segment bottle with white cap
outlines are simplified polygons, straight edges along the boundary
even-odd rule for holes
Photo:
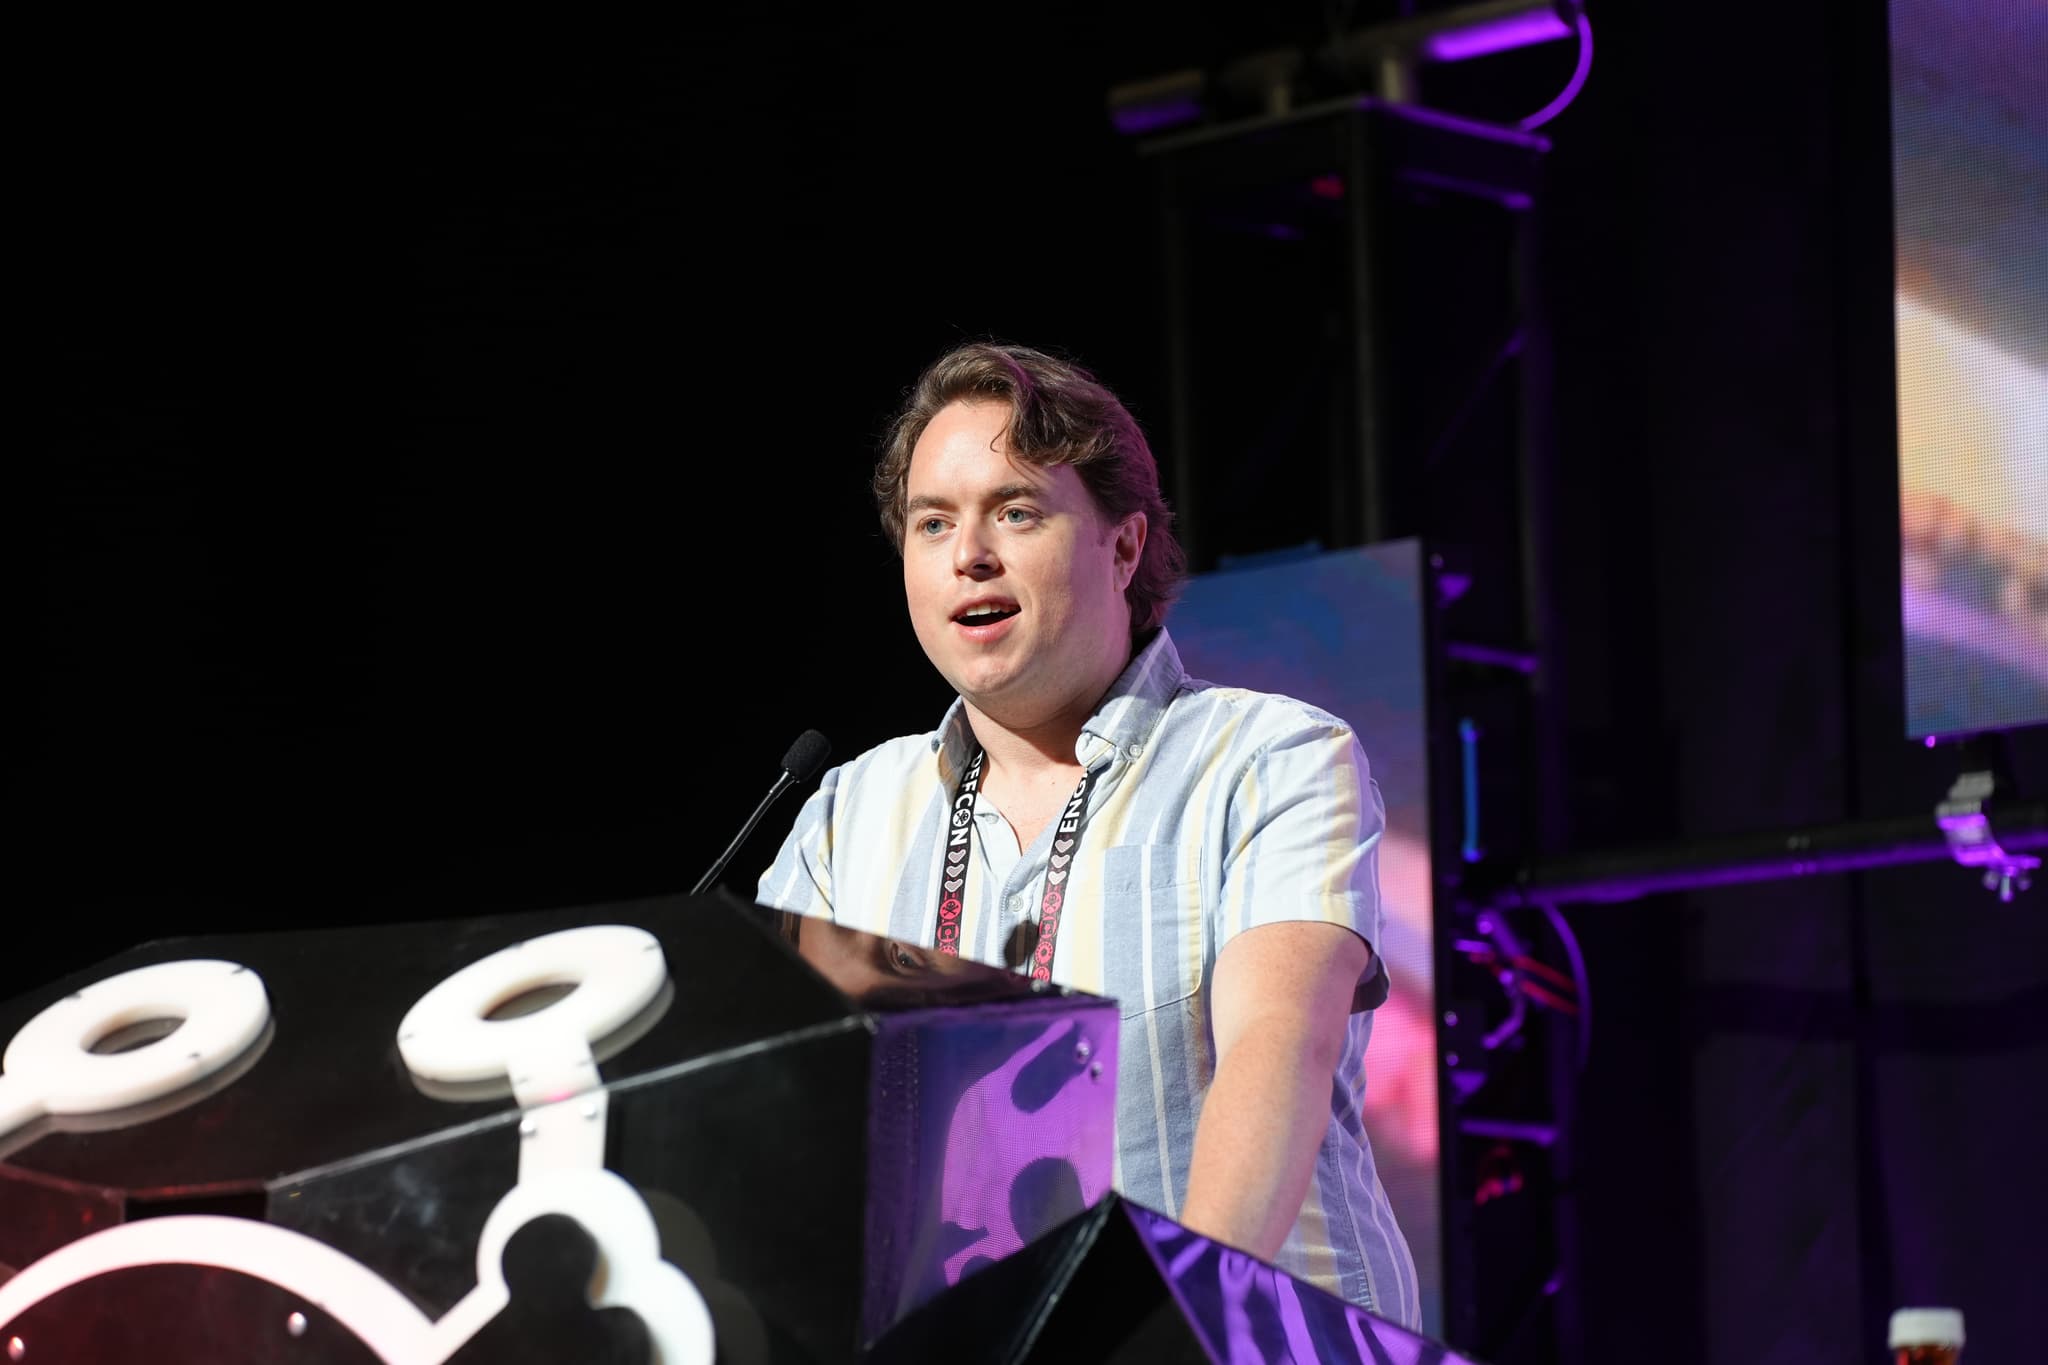
[[[1963,1315],[1958,1309],[1925,1307],[1897,1309],[1890,1318],[1888,1342],[1894,1365],[1959,1365],[1964,1343]]]

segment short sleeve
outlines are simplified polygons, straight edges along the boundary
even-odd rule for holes
[[[758,903],[786,911],[829,919],[833,918],[831,862],[832,816],[841,768],[835,767],[826,773],[817,790],[806,800],[789,835],[785,839],[773,863],[760,879],[756,897]]]
[[[1325,921],[1353,929],[1373,950],[1373,958],[1354,995],[1353,1011],[1375,1008],[1387,999],[1390,984],[1379,953],[1381,923],[1377,857],[1385,829],[1384,805],[1361,745],[1350,728],[1321,713],[1310,713],[1255,751],[1232,791],[1226,824],[1223,881],[1210,932],[1218,952],[1231,938],[1261,924],[1294,921]]]

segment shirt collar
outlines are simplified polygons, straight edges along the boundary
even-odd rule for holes
[[[1168,632],[1163,627],[1141,646],[1087,721],[1076,744],[1076,760],[1087,768],[1107,759],[1137,757],[1187,676]],[[963,700],[957,697],[928,739],[940,763],[942,781],[953,783],[966,765],[974,743]]]

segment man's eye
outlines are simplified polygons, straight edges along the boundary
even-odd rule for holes
[[[892,964],[898,971],[910,971],[915,970],[918,964],[912,954],[904,946],[892,942],[889,946],[889,951]]]
[[[1003,510],[1000,516],[1007,524],[1016,525],[1023,524],[1032,519],[1034,514],[1027,509],[1019,507],[1011,507]]]
[[[938,534],[943,527],[943,522],[939,519],[934,517],[925,519],[919,523],[919,529],[922,534],[929,536]]]

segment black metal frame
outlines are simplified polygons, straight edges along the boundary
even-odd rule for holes
[[[1202,275],[1202,236],[1244,204],[1301,216],[1263,226],[1288,251],[1290,230],[1322,234],[1323,254],[1314,257],[1341,322],[1319,468],[1304,461],[1298,520],[1280,542],[1336,548],[1412,536],[1422,538],[1429,568],[1424,618],[1440,1008],[1456,998],[1461,962],[1451,944],[1482,909],[1461,893],[1459,720],[1475,695],[1503,717],[1510,742],[1489,745],[1485,786],[1502,791],[1541,791],[1555,765],[1536,712],[1544,703],[1542,653],[1551,617],[1541,576],[1548,454],[1548,342],[1539,299],[1536,222],[1546,141],[1528,134],[1368,98],[1347,98],[1278,115],[1178,133],[1141,144],[1157,175],[1165,304],[1168,416],[1164,464],[1191,564],[1205,569],[1234,554],[1271,547],[1230,541],[1217,490],[1245,453],[1222,448],[1210,417],[1233,398],[1204,364],[1219,313],[1216,290],[1245,289],[1241,281]],[[1439,411],[1426,412],[1408,343],[1418,266],[1457,269],[1456,261],[1419,262],[1402,254],[1430,205],[1500,214],[1499,258],[1454,292],[1485,294],[1492,323],[1444,379],[1430,375]],[[1444,1053],[1456,1044],[1438,1010],[1446,1338],[1478,1348],[1502,1333],[1477,1311],[1485,1278],[1470,1226],[1473,1175]],[[1551,1094],[1547,1112],[1513,1116],[1555,1161],[1570,1157],[1560,1129],[1570,1096]],[[1455,641],[1444,611],[1451,574],[1480,582],[1461,615],[1483,617]],[[1525,817],[1503,832],[1502,861],[1520,867],[1543,837]],[[1563,1030],[1545,1030],[1536,1056],[1564,1050]],[[1271,192],[1321,182],[1321,201]],[[1506,400],[1487,425],[1474,412]],[[1260,222],[1225,224],[1256,233]]]

